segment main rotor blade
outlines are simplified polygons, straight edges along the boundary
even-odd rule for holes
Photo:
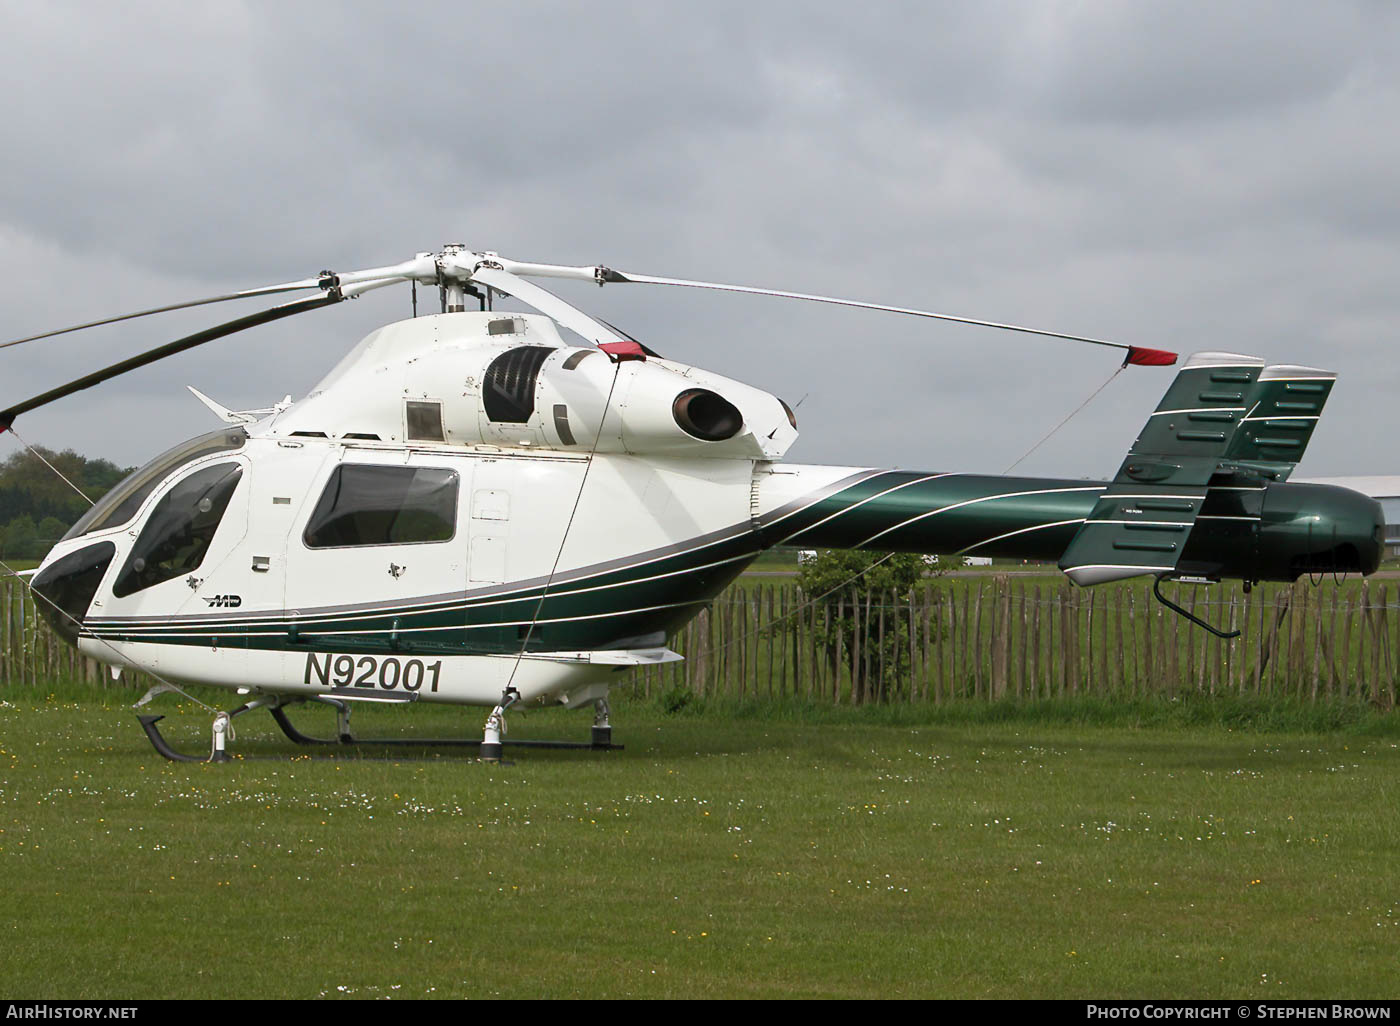
[[[326,271],[315,277],[250,289],[123,314],[0,343],[0,349],[86,329],[162,313],[235,300],[315,288],[328,291],[337,287],[374,283],[390,284],[410,278],[421,280],[432,280],[437,273],[434,259],[429,253],[398,264],[341,273]]]
[[[624,334],[587,315],[556,295],[507,271],[483,265],[471,271],[472,280],[487,285],[511,296],[547,315],[598,346],[634,341]]]
[[[296,300],[195,333],[80,378],[11,407],[0,413],[0,434],[9,429],[17,416],[162,359],[234,333],[300,313],[337,303],[348,297],[338,289],[333,289],[320,295]]]
[[[124,314],[0,343],[0,348],[4,348],[95,327],[172,311],[240,299],[281,293],[303,289],[320,287],[322,278],[314,278],[257,288],[158,307]]]
[[[1177,354],[1164,350],[1150,349],[1112,341],[930,311],[824,296],[728,284],[642,275],[599,267],[597,278],[600,282],[656,284],[699,288],[802,300],[880,311],[993,328],[1109,347],[1126,351],[1125,363],[1148,365],[1169,365],[1176,362]]]

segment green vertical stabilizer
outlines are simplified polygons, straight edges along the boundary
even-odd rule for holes
[[[1270,480],[1285,481],[1300,460],[1311,438],[1336,379],[1334,372],[1298,366],[1276,365],[1264,368],[1248,397],[1249,407],[1225,454],[1226,463],[1255,472]]]
[[[1110,486],[1101,497],[1059,561],[1060,568],[1077,584],[1088,585],[1149,573],[1160,574],[1174,572],[1207,495],[1207,487],[1238,436],[1265,368],[1263,359],[1235,354],[1207,352],[1190,356],[1139,435]]]

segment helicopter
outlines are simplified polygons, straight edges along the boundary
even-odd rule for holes
[[[680,660],[667,641],[764,551],[778,545],[1053,561],[1079,587],[1150,574],[1162,603],[1226,638],[1160,593],[1162,581],[1292,581],[1307,573],[1373,573],[1381,560],[1384,515],[1374,499],[1336,486],[1289,483],[1335,382],[1335,373],[1219,351],[1189,356],[1110,481],[1096,481],[790,464],[782,459],[797,437],[795,411],[775,394],[661,355],[534,282],[541,278],[698,288],[818,302],[1020,332],[1122,350],[1124,366],[1173,366],[1177,353],[907,307],[582,266],[530,263],[452,244],[393,265],[311,277],[107,318],[9,342],[7,346],[177,309],[299,291],[310,294],[170,342],[0,411],[0,433],[23,414],[135,369],[257,325],[332,305],[394,283],[411,285],[415,316],[379,328],[353,347],[305,397],[238,412],[191,388],[224,425],[159,455],[100,498],[48,554],[29,582],[44,617],[65,641],[114,670],[142,670],[163,683],[144,697],[192,683],[233,690],[248,700],[213,717],[209,760],[225,761],[232,717],[264,707],[298,744],[377,743],[351,734],[350,713],[357,703],[443,703],[491,707],[479,739],[382,739],[379,743],[468,744],[494,762],[507,744],[612,749],[609,693],[630,669]],[[506,711],[528,703],[595,710],[588,742],[507,741]],[[291,723],[286,709],[301,702],[329,703],[339,714],[336,739],[308,738]],[[148,738],[166,758],[196,760],[171,748],[150,714],[140,716]],[[418,316],[418,286],[438,289],[440,311]],[[496,311],[496,297],[510,296],[534,312]]]

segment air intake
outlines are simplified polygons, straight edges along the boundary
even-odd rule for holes
[[[675,398],[672,409],[676,423],[687,433],[696,438],[706,441],[722,441],[734,437],[743,428],[743,418],[738,408],[716,393],[705,389],[693,389],[682,392]]]
[[[554,348],[539,346],[524,346],[508,350],[492,361],[486,369],[483,390],[483,407],[490,421],[506,423],[526,423],[534,412],[536,387],[540,369]]]

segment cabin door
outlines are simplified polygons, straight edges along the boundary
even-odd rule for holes
[[[448,610],[461,594],[465,571],[462,509],[471,490],[471,463],[458,457],[427,452],[398,452],[352,449],[321,467],[299,529],[289,538],[287,605],[298,614],[302,632],[323,651],[403,650],[444,651],[461,644],[460,621]]]

